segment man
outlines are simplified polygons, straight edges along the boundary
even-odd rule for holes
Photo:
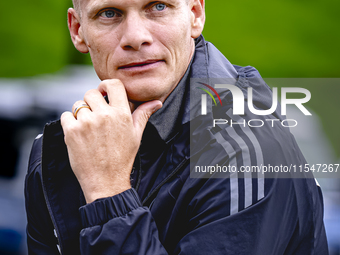
[[[268,106],[272,94],[254,68],[233,66],[212,44],[205,42],[201,34],[205,21],[204,0],[169,0],[158,2],[147,0],[74,0],[74,9],[68,10],[68,24],[73,43],[80,52],[89,53],[98,76],[102,81],[98,88],[87,92],[83,100],[75,103],[71,112],[64,113],[59,121],[47,124],[43,135],[36,139],[32,149],[26,183],[26,196],[28,248],[31,254],[146,254],[328,254],[322,218],[323,214],[321,192],[313,179],[266,179],[259,175],[233,174],[208,178],[190,178],[190,171],[196,165],[217,165],[240,167],[245,164],[305,164],[304,159],[288,130],[281,127],[251,130],[240,126],[211,126],[212,116],[228,115],[229,119],[238,119],[232,113],[232,100],[228,91],[218,91],[225,105],[221,108],[213,107],[208,102],[209,114],[201,115],[200,94],[195,84],[195,78],[208,83],[210,78],[227,78],[244,91],[253,86],[255,105],[262,107]],[[254,116],[247,110],[244,120]],[[270,118],[281,118],[276,111]],[[108,104],[103,96],[108,96]]]

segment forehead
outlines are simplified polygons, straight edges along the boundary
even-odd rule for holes
[[[155,1],[153,0],[74,0],[79,3],[79,7],[80,7],[82,11],[87,11],[92,8],[94,8],[100,6],[106,7],[109,6],[137,6],[141,5],[142,6]],[[186,3],[190,1],[188,0],[163,0],[162,2],[175,5],[178,5],[182,3]]]
[[[76,0],[74,1],[79,1],[79,4],[82,9],[84,8],[88,8],[93,6],[100,5],[106,6],[109,5],[128,5],[130,6],[137,5],[135,6],[140,5],[146,4],[150,2],[153,2],[153,0]],[[187,2],[190,0],[163,0],[163,2],[166,2],[172,4],[178,4],[182,2]]]
[[[107,8],[113,8],[124,11],[130,8],[137,8],[141,9],[154,3],[163,3],[173,7],[176,9],[182,8],[187,5],[190,0],[163,0],[160,2],[156,2],[153,0],[77,0],[80,1],[80,8],[79,13],[81,13],[81,16],[86,16],[89,18],[93,17],[97,13],[101,10]]]

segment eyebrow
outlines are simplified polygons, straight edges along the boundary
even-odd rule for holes
[[[111,9],[114,4],[115,6],[115,1],[109,0],[104,0],[100,1],[96,0],[97,1],[92,1],[92,3],[88,3],[84,9],[85,9],[85,13],[88,18],[91,18],[95,16],[100,10],[111,7]]]
[[[107,8],[112,8],[118,10],[118,11],[122,9],[120,7],[121,3],[124,3],[124,0],[95,0],[91,2],[93,3],[88,3],[85,7],[85,13],[88,18],[92,18],[101,10]],[[152,2],[156,2],[156,0],[155,1],[151,0],[142,0],[142,5],[145,6]],[[177,0],[162,0],[165,2],[174,3],[174,4],[180,2]]]

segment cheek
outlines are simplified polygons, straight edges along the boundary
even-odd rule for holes
[[[100,30],[98,27],[94,26],[89,26],[87,30],[86,36],[87,40],[86,43],[90,51],[94,56],[94,57],[98,54],[100,54],[104,53],[107,48],[110,44],[110,40],[108,40],[108,32],[103,30]]]
[[[114,64],[109,61],[115,58],[111,56],[115,54],[115,48],[117,44],[115,40],[110,40],[108,36],[104,37],[105,36],[94,36],[91,41],[88,42],[89,54],[90,52],[92,62],[97,74],[101,80],[109,79],[112,75],[111,72],[113,71],[112,68],[108,68],[108,66],[112,66]]]
[[[91,58],[92,63],[98,76],[101,80],[103,80],[107,79],[106,69],[107,71],[107,69],[104,64],[106,63],[103,61],[104,57],[104,55],[101,49],[102,49],[99,45],[99,47],[95,44],[90,44],[89,51]]]
[[[90,54],[91,52],[94,57],[95,57],[99,54],[100,55],[104,53],[107,47],[107,45],[106,41],[97,37],[91,37],[92,39],[88,42],[88,46],[90,50]]]
[[[185,12],[186,9],[182,10],[178,9],[179,12],[175,14],[160,24],[154,24],[150,27],[153,27],[153,33],[152,31],[154,37],[159,39],[164,46],[173,54],[177,55],[179,51],[180,53],[186,50],[191,38],[191,28],[190,13]]]
[[[174,62],[175,62],[177,66],[179,64],[180,65],[187,64],[189,58],[192,50],[191,45],[192,47],[192,39],[190,35],[190,31],[189,30],[184,28],[180,29],[177,28],[176,31],[172,31],[170,35],[168,35],[166,39],[167,47],[169,50]]]
[[[178,54],[182,54],[188,50],[190,46],[192,38],[191,37],[191,30],[190,23],[189,19],[181,19],[168,30],[164,29],[163,31],[169,31],[166,35],[166,39],[171,47],[176,50],[176,55]]]

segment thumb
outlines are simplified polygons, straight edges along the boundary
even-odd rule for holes
[[[132,117],[135,129],[136,129],[137,133],[141,140],[141,138],[143,133],[146,125],[151,115],[161,108],[163,106],[161,101],[157,100],[147,102],[137,107],[137,109],[133,112]]]

